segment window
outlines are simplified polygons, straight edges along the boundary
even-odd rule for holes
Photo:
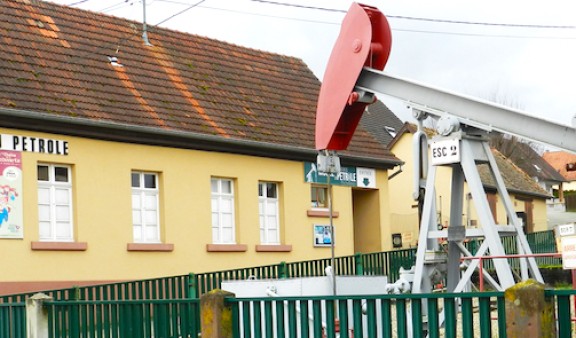
[[[259,212],[260,234],[260,240],[261,244],[280,244],[279,235],[279,223],[278,200],[278,187],[277,183],[261,182],[259,184]]]
[[[211,198],[212,220],[212,233],[213,243],[218,244],[235,244],[235,225],[234,202],[234,192],[233,181],[229,179],[215,178],[211,178]]]
[[[37,168],[38,192],[38,205],[39,235],[40,241],[65,242],[73,242],[72,201],[72,192],[71,171],[70,167],[65,165],[39,164]]]
[[[312,185],[311,188],[311,204],[312,208],[323,209],[328,209],[328,201],[327,197],[328,195],[328,191],[326,186]]]
[[[133,233],[133,240],[137,243],[160,243],[159,215],[159,198],[158,175],[154,173],[140,172],[132,172],[131,176],[132,196]]]

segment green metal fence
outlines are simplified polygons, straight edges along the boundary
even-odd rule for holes
[[[125,282],[42,291],[57,301],[127,301],[173,299],[194,299],[211,290],[220,287],[223,280],[238,280],[250,278],[267,279],[324,276],[326,267],[331,266],[331,258],[276,264],[258,267],[242,268],[230,270],[167,277]],[[400,267],[408,268],[415,263],[416,248],[402,250],[354,255],[335,258],[335,270],[337,275],[387,275],[390,282],[399,279],[398,272]],[[24,337],[26,324],[24,301],[34,293],[25,293],[16,295],[0,296],[0,338]],[[556,252],[556,244],[553,231],[527,234],[527,239],[534,253]],[[537,258],[538,265],[561,265],[561,258]],[[503,238],[507,253],[516,253],[516,246],[510,237]],[[468,245],[480,245],[472,242]]]
[[[190,298],[190,294],[195,292],[189,288],[193,286],[191,275],[182,275],[178,276],[173,276],[141,280],[87,286],[53,290],[41,291],[55,300],[135,300],[158,299],[171,299]],[[23,302],[29,297],[36,293],[37,292],[0,296],[0,304],[7,304],[17,302]]]
[[[506,337],[506,320],[504,292],[483,292],[481,293],[385,295],[365,296],[250,298],[228,298],[227,302],[233,307],[233,337],[330,337],[409,337],[409,331],[416,337],[424,337],[426,333],[431,337]],[[552,298],[556,305],[558,337],[572,337],[572,319],[573,312],[570,305],[570,297],[576,295],[576,290],[547,290],[544,296]]]
[[[413,337],[461,337],[506,337],[506,320],[504,292],[480,292],[482,293],[382,295],[306,297],[228,298],[224,301],[231,306],[233,338],[250,337],[329,337],[409,337],[411,332]],[[106,301],[49,301],[44,304],[48,314],[49,334],[50,338],[129,337],[196,337],[199,332],[200,305],[198,299],[178,300]],[[576,294],[576,290],[545,290],[545,296],[555,303],[558,337],[564,338],[573,337],[572,319],[574,315],[572,299]]]
[[[13,338],[26,338],[26,310],[25,303],[19,302],[13,302],[15,303],[4,304],[0,304],[0,337]]]
[[[198,299],[170,299],[166,300],[144,300],[100,301],[95,300],[87,301],[52,301],[44,303],[48,314],[49,338],[77,338],[100,337],[112,338],[185,337],[197,337],[200,330],[200,307]]]

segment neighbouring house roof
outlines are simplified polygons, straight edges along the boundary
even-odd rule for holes
[[[551,198],[550,194],[540,186],[525,172],[496,149],[491,149],[504,182],[506,187],[509,192],[541,198]],[[483,185],[485,189],[496,189],[496,185],[488,167],[486,164],[479,164],[477,167]],[[412,134],[417,131],[416,125],[406,122],[389,146],[390,150],[402,136],[407,133]],[[433,131],[426,127],[425,131],[428,137],[433,137]]]
[[[376,138],[381,144],[388,145],[393,139],[396,134],[400,131],[404,124],[395,114],[391,112],[387,106],[379,100],[374,103],[367,106],[367,108],[363,114],[359,124]]]
[[[543,154],[544,160],[552,166],[558,173],[564,177],[566,181],[576,181],[576,171],[567,171],[566,165],[570,163],[576,163],[576,154],[570,153],[563,151],[548,151]]]
[[[525,172],[514,163],[511,159],[506,157],[496,149],[492,148],[492,152],[499,170],[504,181],[506,187],[509,192],[519,194],[525,194],[537,197],[546,198],[553,197],[545,190]],[[483,186],[490,189],[496,189],[496,184],[487,164],[481,164],[477,166]]]
[[[497,142],[496,148],[531,177],[535,178],[539,181],[552,182],[562,182],[566,179],[540,155],[532,148],[530,144],[522,141],[516,138],[511,138],[507,141],[501,142]]]
[[[153,46],[144,46],[140,23],[41,1],[19,0],[0,1],[0,114],[4,127],[176,147],[232,152],[261,156],[306,160],[315,160],[315,112],[320,83],[303,61],[295,58],[243,47],[195,35],[154,27],[147,33]],[[388,169],[400,163],[396,157],[365,130],[359,127],[348,149],[342,153],[342,162]]]

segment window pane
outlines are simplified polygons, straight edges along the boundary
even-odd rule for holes
[[[39,215],[38,215],[40,223],[45,222],[49,222],[50,220],[50,206],[48,205],[40,205],[39,208]]]
[[[267,197],[270,198],[277,198],[277,188],[276,190],[277,185],[274,183],[269,183],[265,186],[267,186]]]
[[[215,179],[211,179],[211,192],[213,193],[217,193],[219,192],[218,185],[219,180]]]
[[[40,239],[50,239],[51,237],[51,226],[49,221],[47,222],[43,222],[42,220],[39,224],[39,233]]]
[[[221,193],[224,194],[231,194],[232,192],[232,182],[229,180],[221,180]]]
[[[137,194],[133,194],[132,197],[132,208],[135,209],[140,209],[141,207],[141,199],[139,195]]]
[[[224,228],[222,231],[222,242],[225,243],[233,243],[234,239],[233,238],[233,230],[230,228]]]
[[[154,226],[149,226],[151,227],[146,227],[146,241],[151,242],[157,242],[158,240],[158,232],[156,227]]]
[[[49,181],[49,167],[44,165],[38,165],[37,170],[38,181]]]
[[[144,207],[148,210],[156,210],[157,208],[157,200],[155,195],[145,195],[144,197],[145,203]]]
[[[133,233],[134,241],[137,242],[141,242],[142,240],[142,227],[138,225],[134,225],[133,228]]]
[[[56,206],[56,221],[70,221],[70,208],[67,206]]]
[[[71,239],[71,228],[70,223],[66,222],[57,222],[56,225],[56,237],[59,239]]]
[[[140,187],[140,174],[138,173],[132,173],[131,176],[131,183],[133,188],[137,188]]]
[[[263,183],[259,183],[258,189],[259,191],[259,197],[264,197],[263,192],[264,188],[263,190],[263,186],[264,184]]]
[[[327,188],[323,187],[312,186],[311,191],[311,201],[312,207],[319,208],[327,208],[327,198],[326,200],[327,192]]]
[[[70,202],[70,191],[67,189],[55,189],[55,203],[60,205],[63,204],[69,204]]]
[[[150,225],[156,225],[157,221],[157,215],[156,211],[152,211],[146,211],[145,214],[145,224]]]
[[[141,214],[140,210],[133,210],[132,212],[133,224],[136,225],[142,224],[142,221]]]
[[[144,187],[150,189],[155,189],[156,187],[156,175],[154,174],[144,174]]]
[[[38,191],[38,203],[41,204],[50,204],[50,189],[48,188],[39,188]]]
[[[64,167],[56,167],[54,168],[55,174],[55,181],[58,182],[69,182],[69,180],[68,176],[69,172],[68,168]]]
[[[222,199],[220,205],[220,212],[225,213],[229,213],[231,212],[233,207],[232,200],[228,199]]]

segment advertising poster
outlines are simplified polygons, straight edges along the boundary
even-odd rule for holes
[[[333,242],[331,227],[332,226],[326,225],[314,225],[314,245],[317,246],[330,246]]]
[[[22,176],[21,153],[17,151],[0,150],[0,238],[23,238],[23,209],[21,191],[22,193]]]

